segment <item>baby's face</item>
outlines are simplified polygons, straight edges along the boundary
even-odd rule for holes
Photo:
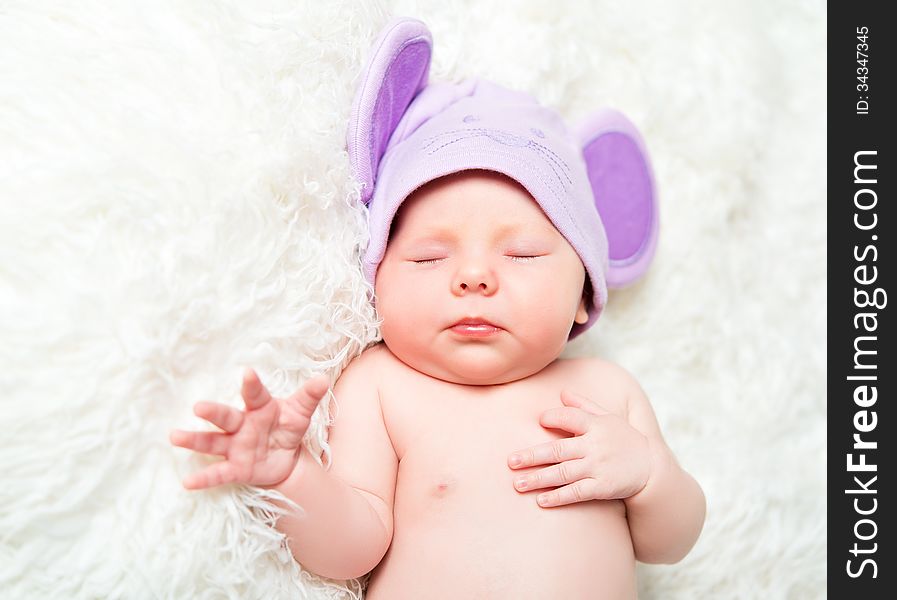
[[[588,318],[584,296],[585,270],[578,256],[524,188],[506,176],[488,171],[465,171],[436,180],[419,189],[404,202],[393,223],[392,235],[376,276],[376,305],[382,320],[383,341],[399,359],[419,371],[450,382],[466,384],[496,384],[512,381],[536,373],[560,355],[574,322],[585,323]],[[452,327],[465,317],[479,317],[500,329]]]

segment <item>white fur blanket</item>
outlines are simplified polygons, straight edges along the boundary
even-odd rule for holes
[[[573,121],[603,104],[623,109],[640,127],[651,150],[661,195],[661,234],[655,263],[643,283],[613,295],[598,325],[567,349],[567,355],[600,354],[634,372],[651,398],[670,446],[705,488],[709,511],[704,533],[690,556],[675,566],[639,566],[641,598],[818,598],[824,596],[825,524],[825,2],[573,2],[533,0],[506,5],[471,1],[405,2],[278,0],[207,2],[11,2],[0,5],[0,379],[4,412],[0,446],[0,584],[4,598],[348,598],[360,595],[359,582],[325,582],[300,569],[285,550],[258,493],[245,488],[187,494],[178,479],[201,463],[168,443],[169,428],[198,426],[190,407],[203,398],[238,404],[241,366],[254,365],[275,393],[287,394],[311,374],[326,371],[334,377],[377,333],[375,316],[366,301],[358,254],[366,243],[365,223],[344,150],[344,131],[359,72],[376,33],[392,14],[417,16],[434,31],[433,80],[482,76],[532,93]],[[326,425],[318,418],[310,441],[322,444]]]

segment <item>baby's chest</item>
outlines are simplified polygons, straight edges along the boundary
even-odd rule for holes
[[[447,495],[462,487],[489,493],[495,488],[513,490],[509,483],[513,477],[537,468],[511,470],[507,463],[510,453],[573,436],[569,432],[542,426],[539,419],[546,411],[564,408],[560,395],[563,388],[570,388],[569,382],[558,382],[547,378],[496,388],[448,384],[427,378],[419,382],[409,381],[381,396],[385,422],[400,462],[398,486],[414,484],[420,494]],[[580,388],[579,393],[588,392]]]
[[[545,465],[513,470],[507,466],[510,453],[574,436],[571,432],[542,426],[539,419],[546,411],[565,408],[560,393],[565,390],[580,394],[597,402],[608,410],[624,415],[626,402],[607,378],[584,369],[576,361],[557,361],[537,375],[511,383],[497,386],[469,386],[454,384],[435,379],[406,368],[395,368],[385,380],[389,384],[379,390],[385,425],[400,462],[397,487],[420,494],[447,497],[460,492],[513,491],[512,479],[516,476],[545,467]]]
[[[498,386],[468,386],[449,383],[420,374],[409,369],[397,370],[389,380],[391,384],[380,390],[382,411],[387,430],[400,460],[410,455],[434,453],[443,461],[455,457],[459,460],[466,456],[474,460],[499,448],[510,453],[537,443],[571,436],[569,432],[542,427],[539,419],[546,411],[565,408],[560,396],[563,390],[574,392],[595,401],[607,410],[625,417],[627,400],[612,392],[614,385],[573,368],[573,362],[558,361],[552,367],[526,379]]]
[[[540,413],[554,406],[561,406],[560,400],[539,399],[522,392],[514,403],[494,396],[458,394],[458,390],[448,390],[445,394],[435,393],[415,399],[410,398],[385,415],[390,435],[400,460],[397,484],[396,509],[403,513],[403,521],[448,518],[448,513],[463,513],[475,506],[483,514],[491,514],[493,519],[511,503],[519,503],[523,500],[513,487],[514,476],[534,469],[513,470],[508,467],[507,458],[513,451],[571,436],[566,432],[542,427],[539,422]]]
[[[473,466],[482,463],[483,459],[500,451],[506,456],[516,449],[521,449],[539,441],[547,441],[569,436],[563,432],[542,427],[539,422],[541,414],[549,409],[562,406],[559,394],[539,392],[525,387],[500,393],[485,392],[471,387],[447,384],[425,386],[426,389],[412,390],[397,394],[383,402],[384,416],[389,434],[400,460],[432,460],[444,465],[455,463]]]
[[[448,385],[444,388],[436,386],[416,395],[383,399],[384,415],[390,437],[400,459],[394,508],[403,525],[427,523],[435,527],[441,524],[449,529],[457,525],[457,515],[476,515],[485,523],[519,522],[521,518],[530,523],[548,518],[535,502],[536,491],[520,493],[515,488],[512,481],[520,475],[542,469],[548,464],[513,470],[507,465],[510,453],[574,436],[571,432],[541,426],[540,417],[545,411],[564,406],[560,398],[561,386],[508,386],[497,392]],[[574,519],[584,510],[595,511],[599,508],[582,506],[575,510],[564,511],[564,519]],[[601,506],[617,519],[622,506]]]
[[[483,480],[489,480],[509,473],[507,458],[513,451],[571,436],[566,432],[542,427],[539,422],[540,414],[551,407],[550,403],[539,403],[522,399],[518,405],[465,405],[463,409],[453,405],[420,407],[408,410],[396,428],[396,442],[404,470],[432,474],[434,484],[458,482],[462,477],[470,478],[478,474]]]

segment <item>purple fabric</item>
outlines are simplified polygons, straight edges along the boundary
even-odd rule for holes
[[[362,201],[367,203],[373,193],[374,179],[389,139],[407,107],[414,97],[427,83],[432,46],[431,36],[425,25],[418,20],[395,18],[383,29],[374,45],[374,51],[361,80],[361,85],[354,101],[347,134],[347,149],[357,177],[362,183]]]
[[[517,181],[528,190],[557,229],[577,252],[591,281],[593,291],[587,324],[574,324],[571,339],[592,325],[606,304],[607,296],[605,276],[608,266],[607,244],[604,229],[595,206],[585,163],[578,144],[558,114],[524,93],[510,90],[485,80],[470,79],[458,84],[433,84],[424,89],[408,108],[391,139],[381,161],[369,214],[370,242],[363,260],[364,273],[370,282],[374,282],[377,268],[384,255],[391,222],[399,206],[415,189],[438,177],[469,169],[486,169],[502,173]]]
[[[641,155],[633,142],[621,133],[614,132],[597,139],[584,149],[586,159],[601,166],[590,173],[597,209],[612,236],[609,242],[611,260],[622,262],[636,255],[646,239],[651,223],[651,213],[648,201],[651,191],[646,179],[632,176],[631,170],[643,172]],[[612,203],[606,199],[629,198],[627,203]]]
[[[592,114],[577,131],[582,145],[597,208],[607,231],[610,252],[607,285],[613,289],[629,285],[643,275],[652,261],[656,247],[659,229],[659,220],[655,184],[645,144],[634,125],[620,113],[611,109],[603,109]]]

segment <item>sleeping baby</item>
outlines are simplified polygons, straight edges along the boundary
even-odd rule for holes
[[[608,286],[623,286],[641,276],[653,256],[658,227],[655,194],[644,145],[631,123],[614,111],[596,112],[573,134],[557,114],[526,95],[483,80],[426,85],[432,41],[424,25],[413,19],[394,19],[380,35],[355,101],[348,137],[349,155],[369,210],[370,242],[362,266],[372,286],[383,339],[353,360],[335,383],[329,469],[301,443],[315,408],[330,386],[327,376],[314,377],[288,398],[272,398],[253,370],[245,372],[242,389],[245,411],[215,403],[197,403],[195,413],[220,428],[221,432],[172,431],[172,444],[225,458],[184,479],[188,490],[237,483],[276,489],[303,509],[277,521],[297,561],[319,576],[345,580],[370,574],[365,597],[375,600],[406,598],[636,598],[635,561],[672,564],[688,554],[704,522],[705,500],[698,483],[679,466],[663,439],[649,401],[636,381],[624,369],[599,358],[559,359],[567,341],[589,329],[606,305]]]

